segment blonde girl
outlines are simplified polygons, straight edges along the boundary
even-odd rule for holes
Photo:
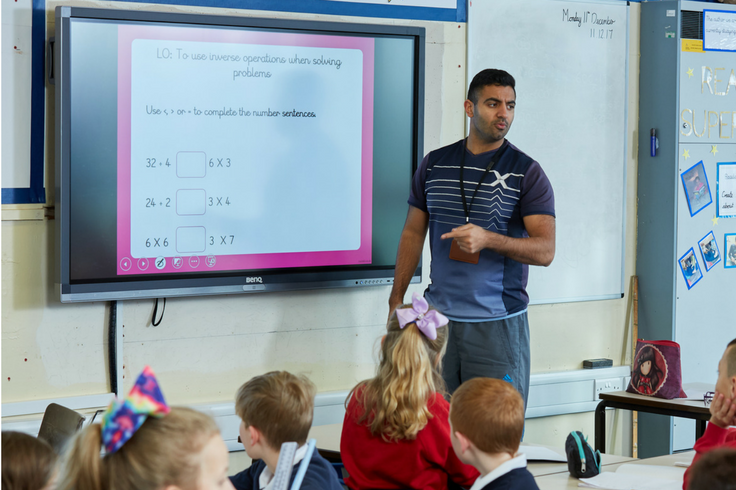
[[[443,396],[445,389],[441,374],[441,360],[447,344],[447,318],[428,305],[425,299],[414,293],[412,304],[402,305],[392,314],[387,326],[387,332],[382,341],[377,374],[374,378],[358,383],[348,397],[341,441],[341,456],[349,476],[345,483],[353,490],[384,488],[417,488],[442,490],[448,488],[448,478],[468,489],[479,475],[474,468],[461,462],[455,455],[451,445],[448,417],[450,405]]]
[[[169,408],[164,401],[152,372],[146,367],[125,401],[115,401],[107,411],[102,423],[88,426],[76,436],[68,452],[59,490],[233,490],[228,477],[228,453],[217,426],[211,417],[188,408]]]
[[[53,490],[56,478],[58,456],[47,442],[24,433],[11,431],[2,431],[2,490]]]

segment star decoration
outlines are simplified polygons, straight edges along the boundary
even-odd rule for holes
[[[717,147],[717,145],[712,145],[712,148],[710,152],[714,155],[718,152]]]
[[[718,219],[718,217],[714,215],[714,217],[710,220],[712,221],[714,226],[718,224],[719,217]]]
[[[693,76],[694,74],[694,73],[692,68],[688,68],[687,73],[689,78]]]
[[[683,153],[683,158],[686,160],[690,157],[688,148],[687,150],[686,148]]]

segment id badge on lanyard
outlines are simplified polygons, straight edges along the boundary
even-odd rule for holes
[[[508,146],[508,142],[505,139],[502,145],[496,152],[487,166],[485,171],[479,180],[475,190],[472,195],[469,205],[466,200],[464,185],[464,166],[467,149],[467,138],[466,138],[461,159],[460,168],[460,186],[462,201],[466,219],[466,223],[469,223],[470,211],[476,195],[482,183],[486,176],[500,159]],[[455,239],[452,240],[449,256],[449,259],[472,264],[477,264],[479,260],[480,251],[475,253],[468,253],[461,250]]]

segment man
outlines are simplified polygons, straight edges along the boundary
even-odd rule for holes
[[[526,286],[529,264],[548,266],[553,259],[555,248],[555,221],[553,189],[538,163],[504,140],[513,121],[516,102],[515,79],[503,70],[487,69],[477,74],[471,83],[464,107],[471,124],[468,139],[432,152],[426,156],[415,174],[409,200],[410,208],[400,240],[394,284],[389,301],[390,312],[400,305],[419,260],[428,228],[432,258],[429,287],[425,293],[427,300],[450,319],[450,336],[443,364],[443,375],[451,394],[463,381],[476,377],[490,377],[504,379],[512,383],[527,401],[530,368]]]

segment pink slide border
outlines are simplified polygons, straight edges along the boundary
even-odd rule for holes
[[[371,264],[372,255],[372,177],[374,58],[374,42],[372,38],[260,32],[214,29],[132,26],[120,25],[118,29],[118,109],[117,250],[117,275],[168,273],[177,272],[247,270],[342,265]],[[361,210],[361,232],[360,247],[356,250],[313,252],[229,255],[217,255],[215,267],[207,267],[205,255],[200,255],[199,265],[195,269],[189,266],[189,255],[182,256],[184,264],[179,270],[172,266],[172,256],[166,256],[166,266],[160,270],[155,267],[153,257],[149,257],[147,270],[141,271],[138,267],[138,259],[132,259],[131,252],[131,101],[132,42],[137,39],[210,42],[244,44],[360,49],[363,55]],[[127,272],[121,268],[123,258],[130,258],[131,266]]]

